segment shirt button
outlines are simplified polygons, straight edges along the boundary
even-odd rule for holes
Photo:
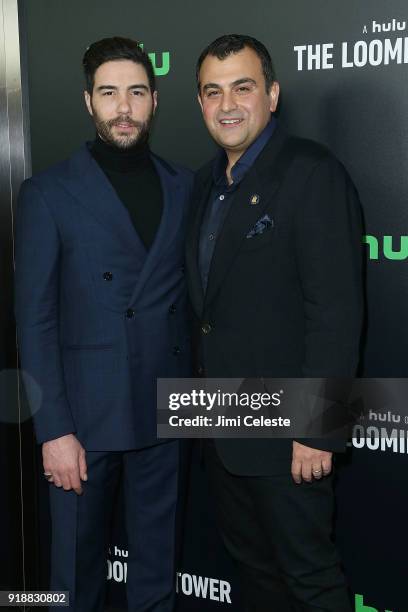
[[[104,272],[103,277],[104,280],[107,281],[112,281],[113,277],[113,274],[110,272]]]
[[[219,200],[222,200],[220,201],[224,200],[225,196],[223,194],[219,196]]]
[[[129,308],[126,312],[126,317],[129,319],[133,318],[135,314],[135,311],[133,309]]]
[[[212,232],[208,237],[210,241],[214,240],[214,235]]]

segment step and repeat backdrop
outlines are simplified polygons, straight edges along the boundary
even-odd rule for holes
[[[356,426],[347,456],[338,461],[336,536],[355,598],[356,611],[408,612],[406,549],[408,545],[406,510],[408,503],[408,456],[407,429],[403,409],[408,390],[400,379],[408,376],[408,230],[408,8],[405,0],[288,0],[282,4],[262,1],[226,0],[222,3],[148,2],[96,0],[26,0],[25,7],[33,173],[66,156],[94,134],[83,103],[82,56],[89,43],[106,36],[121,35],[138,39],[149,53],[158,76],[159,106],[151,147],[161,155],[195,169],[211,157],[215,149],[204,128],[196,98],[195,61],[205,45],[219,35],[233,32],[250,34],[264,42],[272,54],[282,91],[279,118],[291,132],[325,143],[347,167],[360,193],[366,221],[362,245],[366,255],[367,310],[361,376],[383,378],[384,401],[378,401]],[[239,612],[239,584],[215,528],[210,496],[198,452],[193,453],[182,560],[176,575],[179,611],[232,610]],[[107,565],[110,601],[118,608],[124,607],[124,587],[127,577],[127,547],[119,504]]]

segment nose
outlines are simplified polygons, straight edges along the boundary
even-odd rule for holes
[[[221,110],[226,113],[236,109],[236,104],[234,96],[232,92],[228,91],[224,91],[222,96],[221,105]]]
[[[117,109],[118,113],[123,114],[130,114],[131,112],[131,107],[127,94],[123,94],[118,97],[118,102]]]

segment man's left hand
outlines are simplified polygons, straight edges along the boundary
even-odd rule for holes
[[[332,452],[324,451],[312,448],[295,441],[293,441],[293,448],[291,472],[294,480],[298,485],[303,481],[311,482],[314,479],[320,479],[330,473],[332,468]]]

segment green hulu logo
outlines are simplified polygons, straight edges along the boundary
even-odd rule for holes
[[[380,246],[382,247],[382,253],[386,259],[399,261],[408,259],[408,236],[404,235],[399,237],[399,245],[398,243],[398,239],[395,239],[390,235],[383,236],[382,242],[381,246],[377,237],[370,235],[365,235],[363,238],[363,244],[368,244],[368,256],[370,260],[379,260]]]
[[[382,612],[382,611],[370,606],[365,605],[363,595],[357,594],[355,596],[355,612]],[[384,612],[393,612],[390,610],[384,610]]]
[[[162,58],[158,59],[158,54],[155,52],[147,53],[150,59],[153,66],[154,72],[156,76],[163,76],[169,73],[170,69],[170,52],[166,51],[160,54]],[[140,43],[139,46],[143,49],[145,43]]]

